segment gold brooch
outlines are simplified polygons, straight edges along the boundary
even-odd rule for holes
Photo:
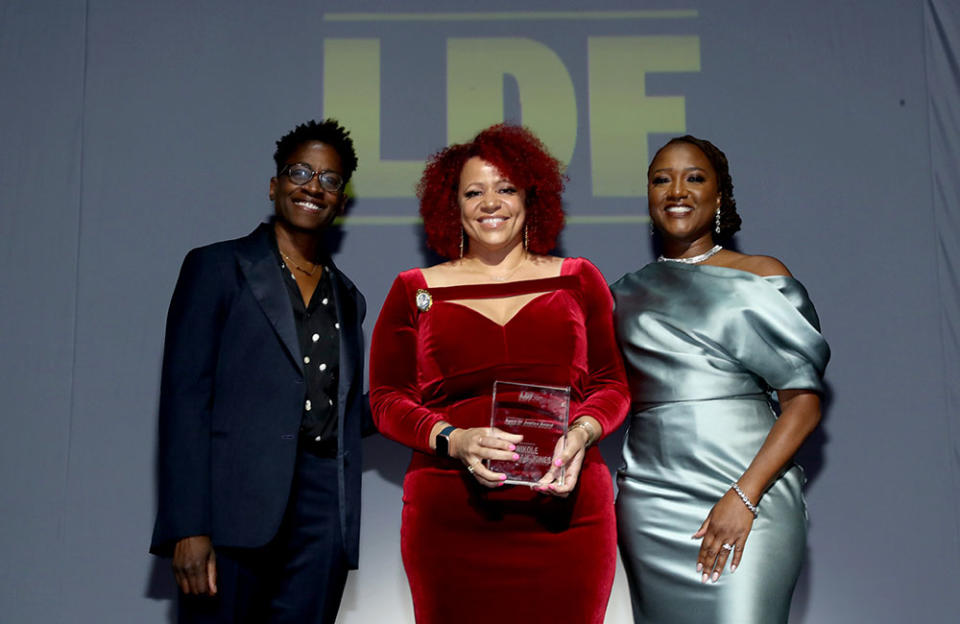
[[[428,311],[432,305],[432,296],[426,289],[418,289],[416,295],[415,300],[417,308],[422,312]]]

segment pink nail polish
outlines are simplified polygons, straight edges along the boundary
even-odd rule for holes
[[[516,447],[515,445],[511,443],[509,446],[509,450],[513,451],[514,449],[515,451]]]
[[[719,578],[720,575],[719,572],[714,572],[711,578],[713,583],[716,583]]]
[[[697,573],[701,573],[703,569],[703,564],[698,562],[696,569]]]
[[[500,474],[500,480],[503,481],[507,479],[507,475],[506,474],[502,474],[501,476]]]
[[[701,581],[701,583],[705,584],[707,581],[709,577],[708,576],[705,572],[702,576]]]
[[[558,467],[562,466],[562,460],[559,458],[555,460],[554,464]]]
[[[731,574],[735,571],[737,567],[735,564],[731,564],[730,568],[730,572]]]
[[[514,453],[512,456],[512,458],[514,461],[519,460],[519,454]]]

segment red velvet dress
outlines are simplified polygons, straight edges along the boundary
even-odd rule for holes
[[[400,273],[388,294],[374,330],[371,348],[371,400],[375,422],[384,435],[415,449],[403,485],[401,548],[418,624],[541,622],[602,623],[616,568],[616,533],[612,484],[607,467],[596,447],[589,448],[575,489],[566,500],[535,492],[525,486],[482,487],[458,460],[437,458],[430,449],[428,435],[440,419],[463,428],[489,426],[493,381],[498,380],[571,387],[570,421],[585,414],[596,418],[608,433],[621,424],[629,404],[628,392],[612,324],[612,297],[600,272],[585,258],[564,259],[560,277],[525,281],[428,289],[422,273],[415,269]],[[541,292],[502,327],[468,306],[449,301],[512,296]],[[429,290],[433,301],[428,311],[419,311],[415,302],[418,289]]]

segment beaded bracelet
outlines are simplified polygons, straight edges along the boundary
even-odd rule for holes
[[[750,512],[752,512],[755,518],[758,516],[758,507],[752,503],[739,486],[736,482],[733,482],[730,487],[738,494],[741,499]]]

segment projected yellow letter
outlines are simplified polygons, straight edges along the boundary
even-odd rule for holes
[[[646,191],[646,170],[648,163],[647,137],[649,133],[681,133],[686,130],[684,97],[647,96],[645,88],[646,73],[700,71],[699,37],[693,36],[636,36],[632,37],[588,37],[591,147],[591,159],[594,196],[643,196]]]
[[[573,153],[577,134],[577,109],[572,81],[563,63],[551,49],[540,43],[526,38],[450,38],[447,44],[447,134],[449,142],[460,142],[470,139],[480,130],[492,124],[502,122],[504,117],[503,75],[511,74],[517,80],[521,109],[522,123],[536,132],[557,159],[568,164]]]
[[[337,118],[350,132],[361,164],[351,183],[357,196],[368,197],[413,197],[415,185],[423,169],[424,161],[381,160],[380,137],[380,44],[378,39],[328,39],[324,43],[324,72],[323,111],[325,116]]]

